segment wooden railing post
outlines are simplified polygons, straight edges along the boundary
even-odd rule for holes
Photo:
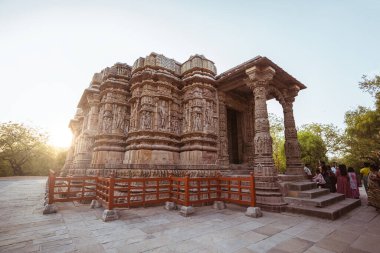
[[[99,186],[98,187],[99,183],[99,174],[100,176],[99,169],[96,174],[95,183],[95,199],[98,200],[98,196]]]
[[[168,177],[169,183],[169,201],[173,201],[172,196],[173,196],[172,191],[173,191],[172,188],[173,190],[172,183],[173,183],[172,178],[172,174],[170,173]],[[176,200],[175,202],[177,202]]]
[[[110,176],[110,178],[109,183],[110,181],[109,188],[108,210],[113,210],[114,202],[114,194],[115,180],[115,176],[113,171]]]
[[[251,201],[250,205],[251,207],[255,207],[256,203],[256,198],[255,185],[255,181],[254,174],[252,171],[250,174],[250,189]]]
[[[187,174],[186,173],[184,185],[185,191],[185,206],[189,206],[190,197],[189,186],[189,175]]]
[[[55,182],[55,172],[51,170],[50,169],[49,176],[49,181],[48,186],[49,184],[48,200],[48,204],[53,204],[54,202],[54,192],[55,188],[54,190]]]
[[[217,197],[218,201],[222,201],[221,194],[221,181],[220,177],[221,179],[221,175],[222,174],[218,173],[216,178],[217,182]]]

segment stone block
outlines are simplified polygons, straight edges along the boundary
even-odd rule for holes
[[[226,208],[226,204],[222,201],[214,201],[213,208],[216,209],[221,210]]]
[[[57,206],[56,206],[53,204],[49,204],[45,205],[43,212],[43,214],[47,214],[56,213],[58,210]]]
[[[102,205],[99,201],[95,200],[92,200],[91,205],[90,203],[90,208],[98,208],[102,207]]]
[[[186,217],[194,213],[195,211],[195,209],[191,206],[182,206],[180,210],[180,214]]]
[[[176,204],[177,203],[168,201],[166,202],[165,203],[165,209],[168,210],[176,210],[177,208]]]
[[[116,210],[111,210],[105,209],[102,216],[102,219],[104,222],[116,220],[119,218]]]
[[[245,215],[251,217],[255,218],[262,217],[263,214],[262,213],[260,208],[258,207],[248,207],[246,213],[245,211]]]

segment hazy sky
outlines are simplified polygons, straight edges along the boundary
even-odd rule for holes
[[[50,143],[61,146],[68,146],[71,140],[71,133],[67,125],[74,114],[83,90],[88,86],[93,74],[117,62],[132,64],[138,57],[147,55],[151,52],[158,52],[182,62],[195,53],[202,54],[214,61],[220,73],[258,55],[266,56],[307,86],[307,90],[301,91],[295,102],[295,117],[298,126],[312,122],[331,123],[344,128],[344,113],[360,105],[369,106],[373,104],[373,98],[359,90],[358,84],[363,74],[380,74],[380,1],[340,1],[336,0],[294,1],[235,1],[83,1],[32,1],[0,0],[0,122],[15,121],[37,126],[50,133]],[[269,112],[282,114],[279,104],[270,101]]]

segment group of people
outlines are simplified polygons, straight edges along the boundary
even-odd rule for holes
[[[360,178],[352,167],[347,168],[344,164],[329,166],[322,162],[321,162],[319,167],[316,171],[314,178],[307,164],[305,165],[304,170],[307,176],[312,179],[312,181],[316,182],[319,187],[328,189],[332,192],[335,192],[343,194],[348,198],[359,198],[359,186],[362,178],[363,184],[368,196],[368,204],[375,207],[376,209],[380,209],[380,174],[379,169],[376,165],[372,165],[368,163],[364,163],[364,167],[360,171]]]

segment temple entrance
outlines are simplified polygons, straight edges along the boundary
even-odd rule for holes
[[[232,164],[239,164],[243,163],[242,144],[242,132],[240,119],[241,117],[241,113],[237,111],[230,108],[228,108],[227,111],[227,127],[228,141],[228,145],[229,163]]]

